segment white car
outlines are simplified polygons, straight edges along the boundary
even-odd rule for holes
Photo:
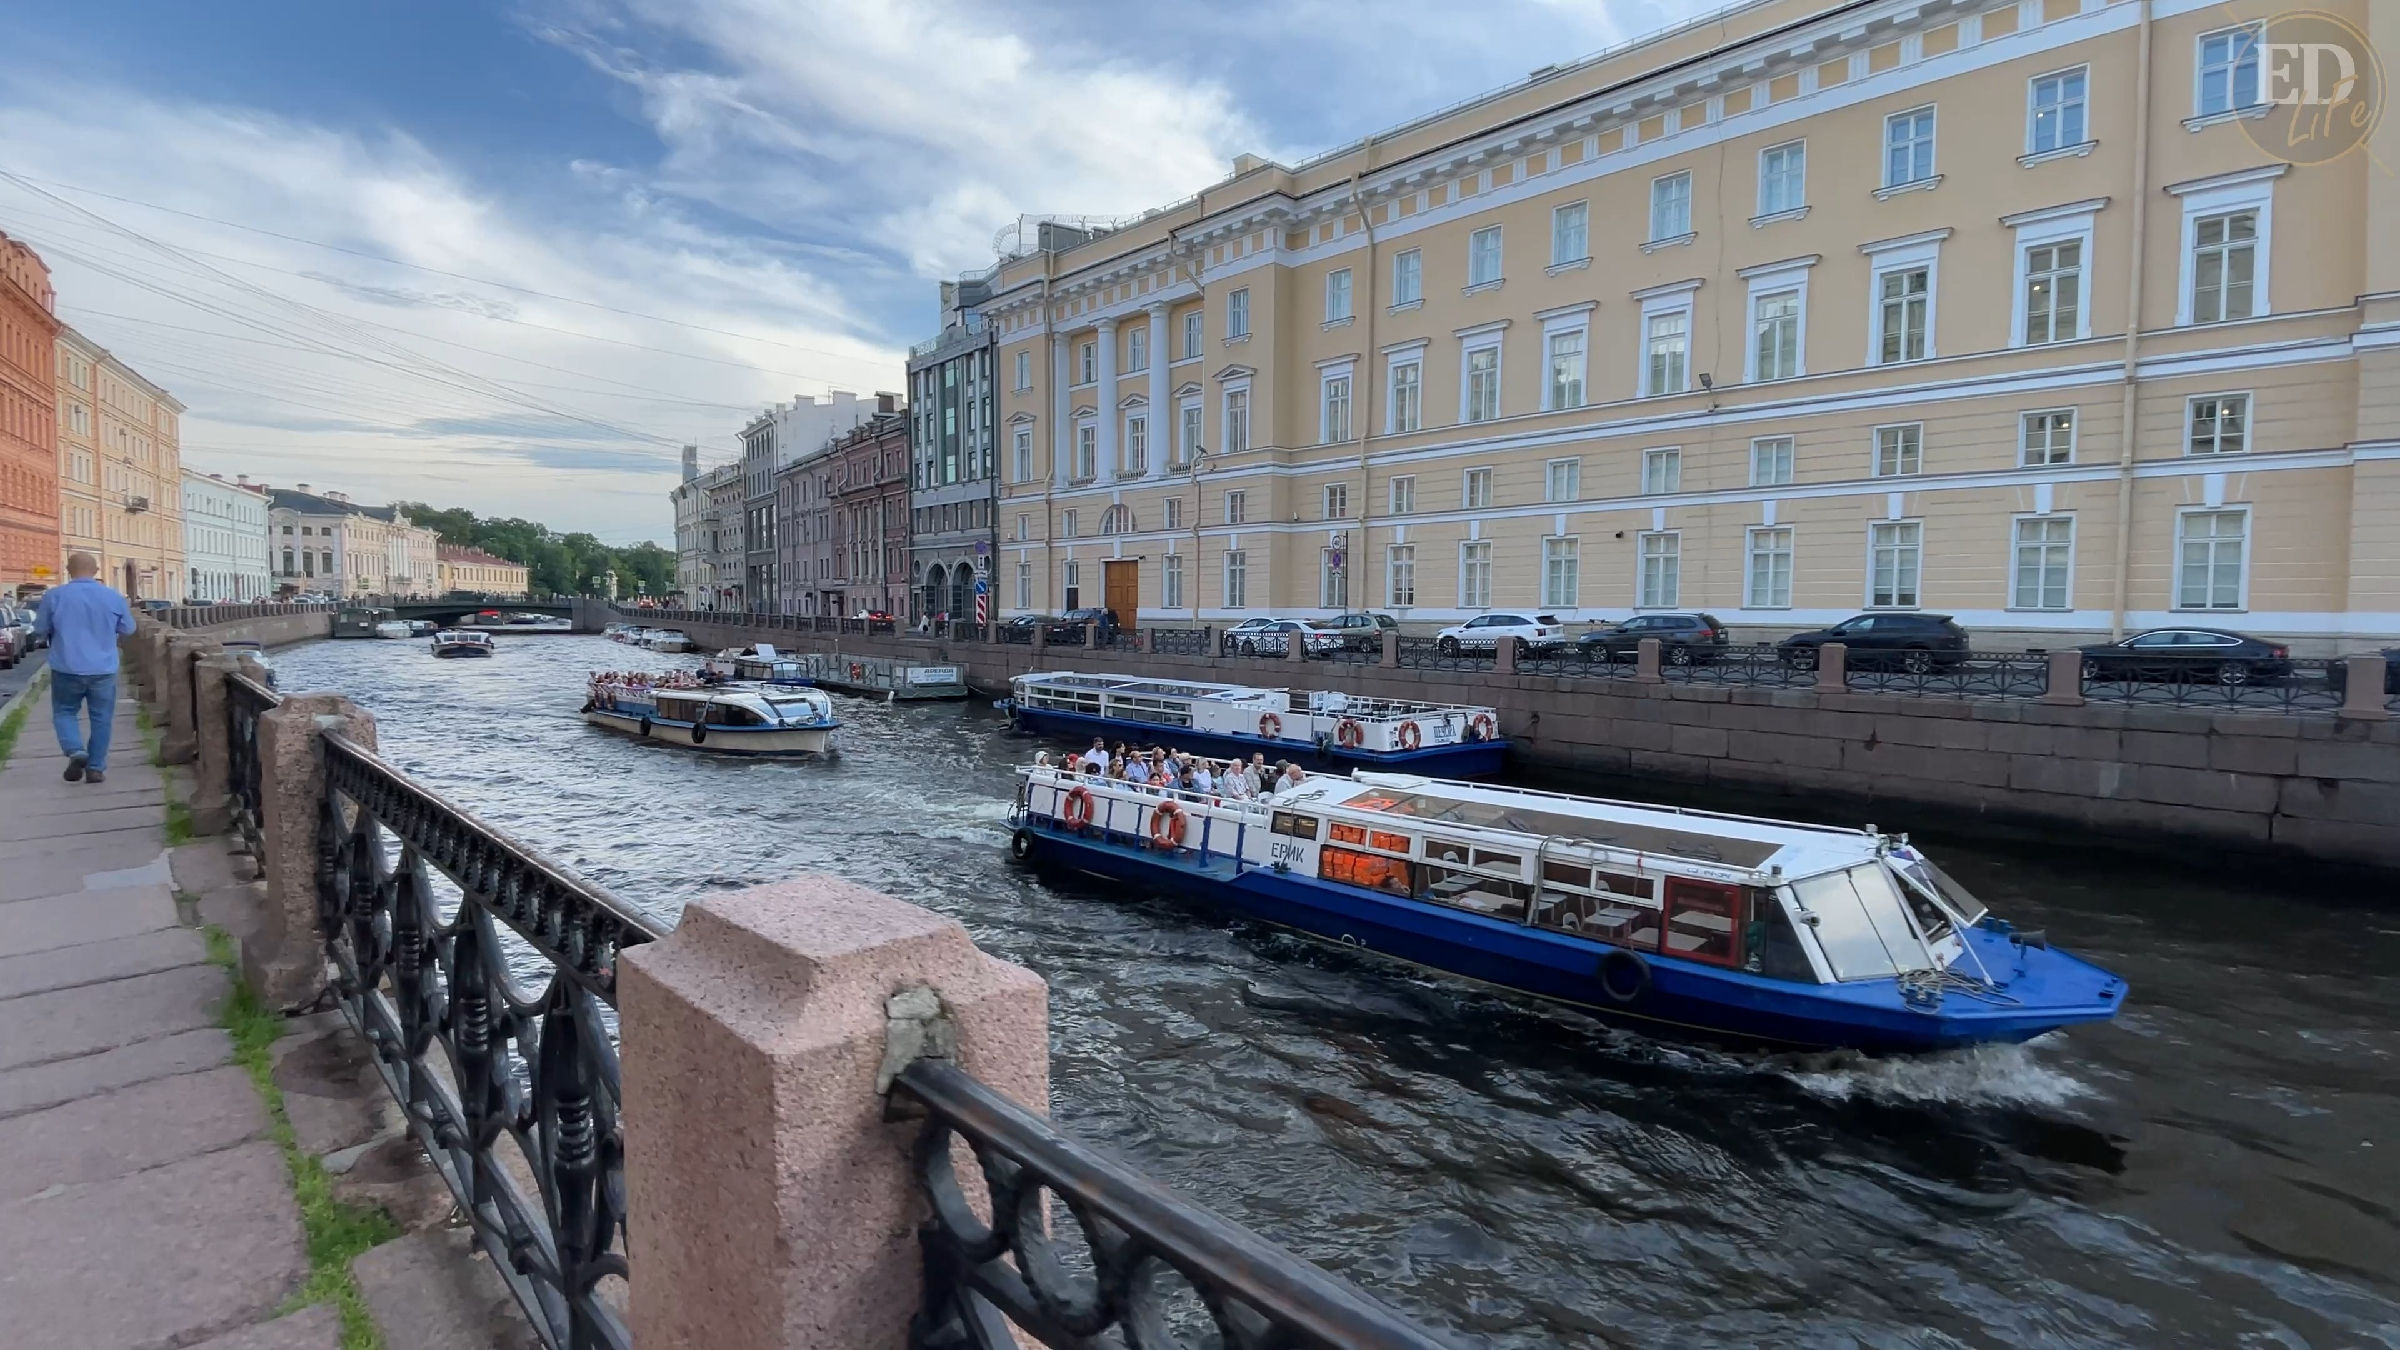
[[[1564,648],[1568,641],[1563,623],[1553,615],[1544,614],[1531,617],[1515,613],[1492,613],[1479,616],[1465,624],[1444,628],[1437,634],[1436,649],[1444,654],[1456,654],[1465,651],[1496,651],[1499,639],[1504,636],[1519,637],[1523,649],[1535,652],[1555,651]]]
[[[1301,633],[1304,655],[1317,656],[1337,650],[1342,644],[1342,636],[1304,621],[1284,619],[1247,621],[1226,634],[1226,647],[1232,653],[1248,656],[1287,656],[1292,633]]]

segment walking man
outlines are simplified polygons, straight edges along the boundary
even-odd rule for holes
[[[68,558],[69,581],[42,595],[35,633],[49,641],[54,724],[59,745],[68,757],[63,777],[68,781],[103,782],[112,735],[119,665],[118,638],[134,633],[134,621],[125,597],[96,578],[100,564],[90,553],[76,552]],[[78,709],[88,707],[89,742],[77,720]]]

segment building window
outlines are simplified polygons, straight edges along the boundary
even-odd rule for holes
[[[1692,233],[1691,216],[1691,174],[1685,171],[1654,179],[1651,185],[1649,238],[1651,242],[1674,240]]]
[[[1465,510],[1489,509],[1492,503],[1492,471],[1488,468],[1466,470],[1463,477],[1462,503]]]
[[[1459,603],[1461,608],[1477,609],[1488,608],[1491,603],[1491,544],[1487,541],[1471,541],[1460,544]]]
[[[1916,475],[1921,472],[1923,423],[1907,423],[1875,428],[1874,476],[1883,477]]]
[[[1935,111],[1931,106],[1890,115],[1886,120],[1884,187],[1895,187],[1923,181],[1933,177]]]
[[[2246,559],[2247,510],[2189,510],[2179,517],[2176,608],[2187,610],[2236,610],[2244,608],[2243,584]]]
[[[1419,249],[1412,248],[1397,253],[1392,260],[1392,304],[1395,309],[1422,303],[1421,253]]]
[[[1415,492],[1416,482],[1413,474],[1393,477],[1389,483],[1389,513],[1393,515],[1405,515],[1413,513],[1416,509]]]
[[[1078,514],[1076,510],[1071,508],[1063,511],[1061,518],[1061,537],[1073,539],[1078,533]]]
[[[1386,604],[1395,607],[1408,607],[1416,604],[1415,565],[1415,549],[1413,545],[1398,544],[1387,547]]]
[[[1349,374],[1326,376],[1322,381],[1321,398],[1320,440],[1324,444],[1342,443],[1350,439],[1351,429],[1352,380]]]
[[[2010,607],[2037,610],[2069,610],[2069,591],[2073,518],[2066,516],[2019,518],[2015,530]]]
[[[1028,349],[1015,353],[1015,390],[1021,392],[1032,389],[1031,370],[1031,353]]]
[[[1173,447],[1172,467],[1180,467],[1192,462],[1199,448],[1202,425],[1202,409],[1198,400],[1188,400],[1179,405],[1179,427],[1177,444]]]
[[[1134,327],[1127,335],[1127,354],[1126,373],[1139,373],[1148,370],[1147,329],[1142,327]]]
[[[1494,420],[1498,415],[1500,403],[1499,370],[1500,349],[1496,346],[1482,346],[1465,352],[1462,421],[1472,423]]]
[[[1552,333],[1548,337],[1548,380],[1545,391],[1546,408],[1552,410],[1580,407],[1585,403],[1586,355],[1586,332],[1581,327]]]
[[[2213,116],[2256,106],[2260,103],[2259,54],[2260,27],[2254,24],[2205,34],[2198,39],[2197,78],[2195,93],[2195,113],[2199,116]]]
[[[1922,360],[1927,356],[1931,286],[1931,265],[1917,265],[1884,272],[1878,275],[1878,364],[1892,364]]]
[[[1793,561],[1793,529],[1789,527],[1761,527],[1748,530],[1745,608],[1762,609],[1790,608]]]
[[[1201,355],[1204,342],[1204,311],[1196,309],[1186,313],[1183,317],[1183,359],[1195,359]]]
[[[1021,561],[1015,565],[1015,609],[1024,610],[1032,608],[1032,563]]]
[[[1680,448],[1670,447],[1642,451],[1641,490],[1644,495],[1672,494],[1680,491]]]
[[[1076,481],[1090,481],[1096,477],[1096,424],[1086,421],[1078,425],[1076,433],[1076,457],[1074,476]]]
[[[1065,562],[1063,570],[1063,608],[1070,611],[1082,607],[1080,603],[1080,565],[1078,561],[1071,559]]]
[[[2082,248],[2080,239],[2034,245],[2025,250],[2025,343],[2038,344],[2070,340],[2079,336]]]
[[[1756,438],[1751,445],[1751,486],[1777,486],[1790,484],[1793,480],[1793,463],[1794,441],[1790,436]]]
[[[1680,393],[1686,389],[1688,377],[1687,363],[1690,319],[1689,311],[1680,309],[1647,316],[1645,320],[1645,354],[1642,392],[1645,396]]]
[[[1101,522],[1100,533],[1104,536],[1131,533],[1133,529],[1133,520],[1130,508],[1118,503],[1104,510]]]
[[[1246,492],[1239,490],[1226,491],[1224,499],[1225,523],[1229,525],[1239,525],[1246,522]]]
[[[1394,434],[1413,432],[1420,428],[1422,411],[1422,361],[1412,360],[1394,363],[1389,370],[1389,401],[1386,430]]]
[[[1554,208],[1552,226],[1552,265],[1576,263],[1588,259],[1588,203],[1577,201]]]
[[[1882,522],[1870,526],[1870,589],[1868,604],[1870,608],[1913,608],[1919,604],[1922,527],[1921,522]]]
[[[1013,537],[1015,541],[1022,542],[1030,539],[1030,513],[1020,513],[1015,516]]]
[[[1351,270],[1344,268],[1328,273],[1325,280],[1325,322],[1332,323],[1348,321],[1352,316],[1352,299]]]
[[[1222,450],[1228,454],[1244,452],[1248,448],[1249,410],[1248,389],[1227,390],[1224,397],[1223,440]]]
[[[1673,532],[1643,533],[1638,540],[1638,608],[1675,608],[1679,603],[1680,579],[1680,534]]]
[[[1226,339],[1231,340],[1247,337],[1249,333],[1249,295],[1246,288],[1238,288],[1229,293],[1227,300],[1226,325]]]
[[[1346,484],[1325,484],[1322,489],[1322,506],[1323,518],[1327,520],[1348,519]]]
[[[2029,468],[2072,463],[2075,429],[2075,412],[2071,409],[2025,413],[2021,420],[2021,464]]]
[[[1174,609],[1184,607],[1184,572],[1182,555],[1170,552],[1163,555],[1162,572],[1162,602],[1165,608]]]
[[[1320,607],[1337,611],[1347,609],[1347,577],[1344,552],[1338,546],[1321,549],[1320,590]]]
[[[1096,365],[1097,343],[1090,341],[1080,343],[1078,362],[1078,384],[1088,384],[1096,382]]]
[[[1580,471],[1581,461],[1579,457],[1550,460],[1546,465],[1544,501],[1553,503],[1574,502],[1580,498]]]
[[[1127,417],[1125,428],[1125,446],[1124,451],[1125,471],[1134,475],[1147,473],[1147,418],[1143,414]]]
[[[2086,92],[2088,68],[2078,68],[2037,77],[2031,82],[2029,104],[2028,153],[2039,154],[2080,145],[2086,140]]]
[[[1181,528],[1183,524],[1182,497],[1168,497],[1163,500],[1163,529],[1172,530]]]
[[[1579,539],[1575,537],[1552,537],[1543,539],[1543,575],[1541,603],[1547,607],[1573,608],[1579,606]]]
[[[1793,142],[1768,148],[1760,152],[1757,214],[1763,217],[1797,210],[1805,205],[1805,142]]]
[[[1239,550],[1230,550],[1224,554],[1223,568],[1224,602],[1226,608],[1238,610],[1247,607],[1247,582],[1246,552]]]
[[[1013,480],[1021,483],[1031,481],[1033,477],[1033,434],[1030,428],[1020,426],[1012,435]]]
[[[2241,453],[2247,449],[2247,430],[2250,408],[2250,394],[2224,394],[2190,399],[2189,406],[2187,454],[2196,456]]]
[[[1470,234],[1469,249],[1469,288],[1498,283],[1502,278],[1502,228],[1495,225],[1475,230]]]
[[[2245,210],[2194,219],[2191,267],[2192,317],[2195,323],[2210,323],[2254,317],[2254,309],[2258,211]]]
[[[1767,381],[1791,378],[1800,374],[1800,296],[1796,289],[1759,294],[1753,298],[1753,381]]]

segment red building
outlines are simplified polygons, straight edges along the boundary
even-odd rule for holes
[[[0,232],[0,589],[11,590],[24,582],[54,583],[62,579],[55,372],[59,325],[48,267],[30,247]]]
[[[909,437],[905,410],[893,395],[878,395],[882,405],[871,420],[831,441],[826,454],[812,465],[823,485],[817,528],[823,531],[817,553],[823,570],[815,583],[820,614],[905,613],[909,594],[910,496]]]

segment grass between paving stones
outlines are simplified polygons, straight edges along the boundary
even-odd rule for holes
[[[381,1350],[382,1342],[355,1283],[350,1264],[357,1255],[402,1235],[397,1224],[380,1208],[352,1204],[334,1196],[332,1179],[317,1159],[301,1152],[286,1112],[282,1092],[272,1079],[271,1045],[284,1034],[284,1019],[258,1001],[234,971],[233,943],[223,930],[212,925],[204,929],[211,959],[236,976],[220,1020],[233,1038],[235,1061],[247,1071],[270,1113],[272,1136],[284,1154],[304,1228],[310,1271],[301,1288],[288,1300],[283,1312],[331,1301],[341,1314],[343,1350]]]
[[[188,803],[180,799],[170,791],[165,799],[166,831],[166,842],[170,848],[189,842],[194,836],[193,821]]]
[[[4,766],[13,752],[14,746],[25,724],[34,701],[32,685],[29,685],[25,695],[4,719],[0,719],[0,766]]]

